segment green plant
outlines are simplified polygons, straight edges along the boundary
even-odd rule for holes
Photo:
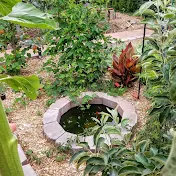
[[[28,150],[25,152],[27,156],[29,162],[34,162],[39,165],[41,164],[41,157],[38,157],[33,151],[29,149],[30,150]]]
[[[114,54],[113,57],[113,68],[108,68],[108,70],[111,74],[112,75],[112,79],[114,80],[116,87],[125,86],[132,86],[132,82],[134,82],[137,78],[135,75],[135,74],[140,72],[140,67],[138,64],[137,66],[138,60],[139,59],[134,56],[134,49],[131,43],[131,42],[126,46],[125,50],[122,50],[122,52],[119,58]]]
[[[148,42],[147,44],[151,46],[148,50],[145,51],[141,57],[141,64],[143,69],[143,73],[141,75],[142,78],[146,79],[147,91],[148,95],[151,99],[153,103],[152,108],[149,115],[158,115],[160,123],[163,125],[168,126],[169,129],[175,125],[175,113],[176,108],[174,98],[175,100],[175,95],[173,90],[175,89],[175,72],[176,74],[175,63],[176,65],[175,58],[176,53],[175,48],[175,14],[175,8],[171,4],[171,0],[167,1],[151,1],[146,3],[139,8],[138,14],[144,15],[148,14],[146,20],[145,18],[144,23],[150,26],[154,30],[154,34],[150,37],[146,38]],[[156,12],[149,7],[154,6],[156,10]]]
[[[59,14],[59,21],[61,29],[57,31],[50,33],[48,38],[51,42],[49,47],[46,53],[50,55],[56,55],[60,54],[58,59],[50,59],[46,62],[44,66],[47,71],[54,74],[55,79],[54,83],[48,85],[48,88],[52,90],[52,95],[56,95],[60,94],[67,95],[74,97],[78,96],[80,92],[86,90],[87,87],[101,78],[107,69],[107,58],[109,49],[108,48],[108,39],[104,35],[105,30],[106,32],[107,27],[105,23],[105,14],[101,8],[99,9],[93,6],[85,6],[81,4],[76,4],[70,1],[70,2]],[[55,36],[55,39],[52,37]]]
[[[176,145],[176,134],[174,130],[172,129],[171,128],[171,132],[173,136],[173,140],[171,150],[167,161],[162,172],[162,175],[165,176],[174,176],[175,174],[176,167],[175,166],[175,160],[176,158],[175,153],[176,147],[175,149]]]
[[[114,175],[125,176],[129,174],[134,175],[151,175],[149,174],[157,175],[159,174],[167,158],[167,156],[154,147],[150,146],[150,142],[146,140],[141,141],[138,143],[133,143],[132,147],[129,147],[129,142],[131,137],[131,133],[122,135],[121,129],[118,125],[119,121],[117,114],[117,109],[113,110],[108,110],[111,114],[101,113],[102,116],[100,120],[93,118],[97,123],[97,127],[94,128],[95,132],[93,137],[94,141],[95,148],[95,152],[92,152],[87,142],[82,142],[78,144],[80,146],[84,148],[80,151],[76,152],[71,158],[70,162],[76,161],[77,169],[83,164],[87,164],[84,170],[84,175],[95,175],[100,172],[105,176],[110,175]],[[117,139],[112,141],[111,136],[112,134],[117,134],[123,136],[122,140]],[[121,123],[122,128],[126,128],[128,123],[128,119],[124,119]],[[108,124],[106,120],[110,117],[113,118],[115,125]],[[104,134],[104,136],[101,135]]]

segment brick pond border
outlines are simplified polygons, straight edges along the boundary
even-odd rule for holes
[[[43,117],[43,129],[45,137],[57,145],[63,145],[67,143],[68,139],[74,139],[78,136],[76,135],[65,131],[59,123],[62,115],[68,111],[70,109],[76,106],[68,97],[64,97],[59,99],[49,107],[49,108],[45,113]],[[102,104],[111,108],[116,108],[114,107],[118,106],[118,113],[121,115],[122,119],[127,118],[129,119],[129,126],[128,130],[124,129],[122,131],[122,136],[125,134],[129,133],[136,124],[137,122],[137,114],[136,114],[134,106],[129,102],[125,100],[121,97],[116,97],[110,96],[105,93],[99,92],[83,92],[77,100],[81,102],[82,98],[86,95],[92,96],[93,94],[97,96],[93,100],[89,101],[89,104]],[[93,151],[94,147],[93,142],[93,136],[89,136],[85,137],[80,137],[80,140],[87,141],[90,146],[90,147]],[[73,141],[72,145],[72,149],[75,150],[81,149]],[[122,137],[118,135],[111,135],[111,138],[116,138],[121,139]]]

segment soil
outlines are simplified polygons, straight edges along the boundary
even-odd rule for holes
[[[140,17],[130,16],[129,15],[117,12],[115,16],[115,19],[109,21],[110,27],[110,29],[105,33],[112,33],[125,31],[129,31],[138,29],[142,29],[143,28],[143,24],[139,23],[141,22],[141,18]]]

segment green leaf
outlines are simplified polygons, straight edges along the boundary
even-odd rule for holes
[[[158,154],[158,149],[153,147],[150,148],[150,153],[154,156]]]
[[[85,149],[89,149],[90,148],[87,142],[81,142],[77,144],[79,146],[84,148]]]
[[[139,167],[131,166],[125,166],[127,167],[122,167],[119,171],[119,173],[118,171],[119,176],[127,176],[129,174],[142,174],[142,172],[137,168]]]
[[[12,22],[12,23],[19,24],[19,25],[31,28],[49,29],[57,29],[55,21],[52,18],[51,20],[51,15],[44,13],[39,10],[35,7],[33,5],[20,2],[14,6],[11,13],[6,16],[2,17],[1,19]]]
[[[141,15],[155,3],[151,1],[145,3],[140,7],[139,11]]]
[[[139,153],[134,155],[136,156],[135,157],[136,161],[144,165],[144,166],[148,166],[149,162],[148,164],[148,159],[143,155],[145,154]]]
[[[126,127],[129,122],[129,119],[124,119],[121,121],[121,125],[124,129]]]
[[[110,163],[108,164],[110,165],[114,167],[114,166],[118,166],[121,167],[122,166],[121,162],[117,159],[112,159]]]
[[[109,160],[109,156],[108,153],[105,153],[102,155],[104,160],[104,164],[107,165]]]
[[[3,17],[4,16],[8,14],[12,11],[12,7],[19,2],[21,2],[21,0],[0,0],[0,13]]]
[[[91,165],[87,165],[84,171],[84,172],[83,176],[85,176],[89,174],[93,168],[95,166]]]
[[[168,13],[164,15],[164,18],[168,18],[168,19],[176,17],[174,16],[176,15],[172,13]]]
[[[80,158],[77,163],[76,168],[78,170],[80,166],[90,158],[90,156],[84,156]]]
[[[76,161],[80,159],[80,158],[85,156],[89,156],[88,152],[87,152],[83,150],[77,152],[71,157],[70,162],[71,163],[74,161]]]
[[[93,139],[94,137],[94,144],[97,145],[97,142],[100,135],[102,131],[102,128],[104,127],[102,127],[98,128],[98,129],[94,135]]]
[[[108,151],[109,157],[111,157],[120,150],[117,148],[113,148]]]
[[[143,176],[151,174],[153,171],[149,169],[145,169],[144,171],[143,169],[142,176]]]
[[[101,136],[98,140],[96,147],[96,150],[101,149],[102,145],[103,143],[104,145],[105,139],[102,137]]]
[[[136,146],[136,151],[138,152],[142,152],[143,153],[146,149],[149,143],[149,141],[145,140],[143,140],[139,142]]]
[[[130,133],[128,133],[124,135],[124,139],[123,139],[126,145],[127,144],[131,141],[130,140],[132,135],[131,131]]]
[[[30,76],[15,76],[11,77],[6,75],[1,75],[0,78],[0,82],[5,82],[7,84],[16,91],[23,91],[28,97],[32,99],[36,99],[36,98],[38,94],[37,90],[41,87],[40,84],[38,77],[34,75]]]
[[[86,163],[87,165],[91,165],[89,164],[94,165],[104,165],[105,163],[104,164],[104,159],[100,157],[92,157],[88,159]]]
[[[97,174],[99,172],[103,171],[105,167],[104,165],[97,165],[95,166],[94,166],[90,172],[90,174]]]
[[[156,155],[153,157],[150,158],[158,162],[163,165],[165,164],[167,159],[165,155],[160,154]]]

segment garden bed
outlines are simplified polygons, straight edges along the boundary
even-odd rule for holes
[[[109,33],[113,33],[125,31],[130,31],[138,29],[142,29],[144,25],[142,24],[141,23],[141,19],[140,17],[136,17],[131,15],[130,17],[130,15],[118,12],[116,12],[116,18],[113,20],[109,21],[110,27],[110,29],[106,32]]]
[[[21,105],[21,103],[11,106],[16,98],[21,96],[21,94],[14,94],[10,88],[7,92],[7,99],[3,102],[6,107],[10,107],[14,109],[8,116],[9,120],[17,124],[17,129],[16,133],[18,137],[19,141],[25,152],[31,150],[32,150],[34,154],[38,157],[39,161],[41,160],[40,166],[36,160],[31,160],[31,164],[34,169],[39,176],[51,176],[49,175],[58,176],[56,175],[65,176],[69,176],[82,175],[82,172],[77,173],[75,166],[73,164],[69,165],[70,154],[67,154],[65,160],[60,162],[55,161],[55,157],[47,158],[45,153],[54,148],[54,144],[48,143],[43,134],[43,126],[42,121],[43,115],[49,107],[46,107],[46,103],[49,98],[44,90],[40,90],[40,95],[36,100],[32,101],[28,101],[26,106]],[[141,94],[140,100],[136,100],[133,95],[137,92],[138,88],[137,82],[134,87],[129,89],[122,97],[126,100],[130,102],[135,106],[136,112],[138,116],[138,123],[137,127],[136,132],[142,128],[145,123],[145,118],[147,110],[150,106],[150,102]],[[28,62],[28,66],[23,72],[24,75],[37,74],[41,77],[45,79],[51,79],[52,77],[44,72],[38,73],[46,59],[41,60],[35,59],[30,59]],[[142,87],[142,93],[143,91],[145,87]]]

